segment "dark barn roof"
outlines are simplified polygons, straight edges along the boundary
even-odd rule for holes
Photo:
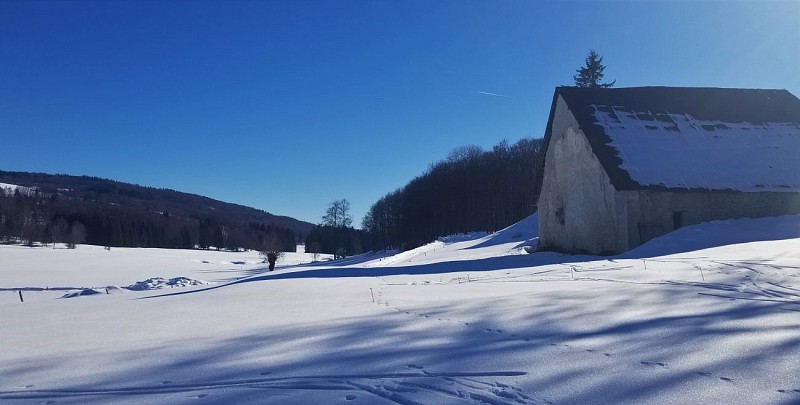
[[[595,89],[560,87],[555,91],[544,142],[549,145],[556,105],[559,95],[563,98],[615,188],[619,190],[686,190],[785,191],[800,192],[800,100],[785,90],[650,87]]]

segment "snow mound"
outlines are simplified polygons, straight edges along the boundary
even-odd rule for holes
[[[684,227],[653,239],[640,246],[618,256],[619,258],[655,257],[684,252],[696,251],[723,246],[762,241],[795,239],[800,237],[800,215],[788,215],[775,217],[733,219],[712,221]]]
[[[487,232],[473,232],[469,233],[463,233],[446,236],[437,238],[437,241],[447,244],[469,241],[481,238],[487,236]]]
[[[60,298],[73,298],[83,296],[87,296],[101,294],[103,293],[95,289],[81,289],[83,290],[75,291],[64,295]]]
[[[526,246],[535,247],[538,242],[538,213],[534,213],[518,222],[483,238],[471,249],[477,249],[512,243],[515,243],[517,247],[521,249]]]
[[[86,288],[71,292],[64,295],[60,298],[73,298],[83,296],[88,296],[100,294],[114,294],[122,292],[125,292],[125,290],[119,287],[115,286],[108,286],[104,288]]]
[[[143,281],[139,281],[132,285],[124,288],[134,291],[140,291],[157,289],[203,285],[212,284],[202,280],[193,279],[186,277],[179,277],[168,279],[160,277],[154,277]]]

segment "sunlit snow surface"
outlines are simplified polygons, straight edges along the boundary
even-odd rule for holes
[[[618,106],[592,105],[595,123],[603,127],[605,132],[611,139],[610,145],[616,149],[621,160],[620,168],[628,172],[633,180],[642,185],[653,185],[680,188],[730,189],[740,191],[800,191],[800,126],[796,123],[775,123],[753,124],[745,122],[732,123],[728,122],[699,120],[687,114],[637,112]]]
[[[28,187],[20,186],[12,184],[4,183],[0,183],[0,194],[8,195],[12,195],[18,191],[23,195],[35,195],[37,189],[33,187]]]
[[[536,242],[536,216],[498,233],[447,238],[399,255],[386,252],[359,256],[335,262],[296,264],[313,256],[298,253],[269,273],[255,254],[147,249],[111,249],[82,246],[75,250],[0,246],[0,288],[43,287],[48,279],[75,286],[129,285],[145,278],[183,276],[212,281],[213,285],[101,294],[59,300],[65,291],[23,290],[24,304],[15,290],[0,291],[0,402],[15,404],[183,404],[187,403],[354,404],[673,404],[677,403],[796,404],[800,398],[800,216],[715,222],[686,227],[656,239],[627,254],[615,257],[569,256],[551,253],[524,254],[524,247]]]

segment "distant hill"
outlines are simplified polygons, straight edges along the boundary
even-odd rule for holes
[[[0,198],[0,215],[7,219],[0,224],[0,237],[20,239],[23,225],[30,222],[39,225],[38,233],[50,233],[58,218],[64,218],[68,223],[79,222],[86,227],[86,243],[111,246],[162,247],[218,246],[224,242],[226,248],[259,248],[271,240],[280,239],[289,245],[289,231],[294,240],[303,240],[315,225],[289,217],[276,215],[253,208],[168,189],[160,189],[119,182],[95,177],[37,173],[0,171]],[[51,235],[41,235],[37,239],[52,239]],[[11,201],[15,195],[17,203]]]

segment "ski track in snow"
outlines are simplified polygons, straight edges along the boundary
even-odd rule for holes
[[[339,391],[350,392],[344,399],[353,400],[358,395],[371,394],[387,401],[405,405],[429,403],[433,397],[450,402],[501,404],[551,404],[552,402],[524,394],[520,389],[492,380],[492,377],[506,377],[523,376],[526,372],[512,371],[459,372],[432,372],[417,364],[409,364],[409,371],[387,374],[317,375],[259,378],[238,380],[183,384],[168,380],[154,385],[82,389],[37,389],[30,385],[14,391],[0,391],[0,400],[26,400],[93,397],[107,397],[137,395],[150,395],[200,392],[191,396],[197,399],[214,396],[215,390],[240,389],[285,390],[318,390],[335,392]],[[418,395],[424,397],[422,402],[417,400]],[[260,375],[270,375],[269,371]]]

